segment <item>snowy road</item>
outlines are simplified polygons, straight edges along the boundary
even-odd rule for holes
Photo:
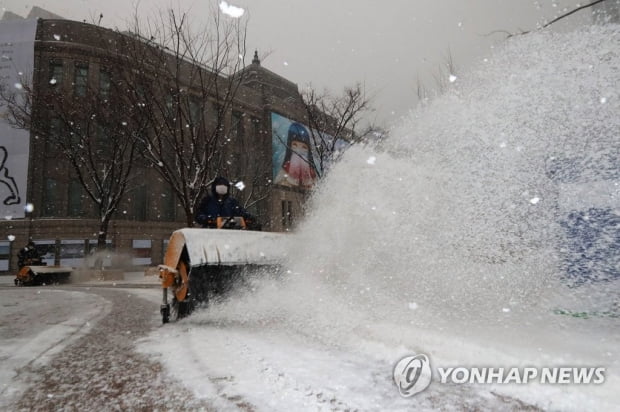
[[[195,399],[190,392],[167,376],[159,363],[134,350],[135,341],[161,324],[154,302],[136,296],[133,289],[89,287],[51,287],[29,288],[2,287],[0,291],[1,306],[0,345],[2,364],[0,403],[0,410],[179,410],[183,409],[200,410],[212,409],[208,401]],[[144,296],[159,296],[157,289],[134,289]]]
[[[414,399],[400,397],[391,380],[391,365],[380,356],[365,354],[325,345],[303,336],[241,325],[208,325],[200,316],[162,327],[158,311],[159,290],[154,288],[73,286],[20,288],[0,286],[0,357],[3,366],[0,378],[0,409],[9,411],[26,410],[359,410],[455,409],[466,410],[472,408],[535,409],[518,400],[497,395],[479,395],[466,388],[432,388]]]
[[[184,321],[169,328],[161,328],[140,345],[150,353],[162,352],[162,362],[176,379],[181,380],[200,398],[211,400],[218,410],[237,410],[240,399],[249,410],[264,411],[403,411],[416,410],[427,411],[504,410],[535,411],[540,409],[514,398],[494,393],[480,394],[470,388],[460,386],[432,387],[412,398],[404,398],[400,396],[392,380],[392,365],[383,354],[388,348],[370,347],[373,354],[321,344],[306,336],[238,326],[204,325]],[[187,349],[182,353],[170,353],[171,342],[180,343]]]

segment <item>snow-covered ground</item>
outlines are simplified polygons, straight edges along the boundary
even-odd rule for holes
[[[138,344],[139,350],[160,360],[172,376],[189,388],[197,397],[210,400],[220,409],[226,410],[234,406],[229,400],[243,400],[258,411],[325,410],[458,410],[464,409],[501,410],[521,410],[525,408],[575,411],[588,410],[613,411],[620,405],[620,397],[615,389],[620,385],[616,355],[619,333],[600,332],[601,327],[617,327],[618,322],[590,325],[597,336],[584,337],[584,319],[572,319],[576,330],[569,345],[563,339],[571,339],[571,334],[555,335],[559,330],[551,327],[548,333],[523,328],[517,334],[507,330],[504,338],[476,338],[462,330],[428,330],[412,327],[404,329],[402,324],[377,324],[353,331],[349,336],[326,340],[324,336],[313,336],[312,325],[304,332],[304,325],[245,322],[232,319],[224,320],[207,309],[197,312],[188,318],[156,330]],[[470,385],[440,384],[436,372],[433,382],[428,389],[412,398],[401,397],[393,381],[393,367],[402,356],[414,353],[429,353],[434,366],[491,366],[498,367],[551,366],[607,366],[606,381],[603,385],[552,385],[533,382],[526,385]],[[595,348],[589,357],[583,355],[586,344]],[[569,358],[572,353],[580,353],[578,360]]]
[[[84,335],[102,318],[110,311],[110,303],[104,299],[85,292],[38,288],[14,288],[0,289],[0,358],[2,365],[0,369],[0,410],[7,410],[9,404],[25,391],[25,383],[20,371],[26,366],[45,365],[67,345]],[[13,277],[3,277],[3,282],[8,278],[12,283]]]
[[[402,398],[392,380],[392,367],[401,356],[418,351],[452,355],[445,358],[433,357],[434,366],[454,366],[457,358],[466,364],[484,359],[500,366],[521,365],[535,345],[546,344],[545,350],[527,360],[535,364],[615,364],[612,353],[593,354],[591,359],[566,360],[561,351],[554,353],[549,337],[538,333],[527,338],[529,344],[510,342],[514,336],[507,336],[502,347],[498,347],[496,339],[487,345],[460,331],[432,331],[405,327],[401,324],[376,324],[352,331],[345,337],[336,332],[332,335],[318,334],[309,321],[307,330],[304,325],[271,319],[262,324],[251,314],[246,318],[238,315],[246,307],[242,300],[198,311],[189,317],[176,323],[158,326],[147,336],[138,339],[136,350],[152,361],[162,363],[167,380],[185,387],[197,398],[219,410],[289,411],[294,410],[449,410],[457,409],[516,410],[538,407],[551,410],[614,410],[620,399],[614,391],[619,384],[617,371],[609,370],[606,385],[558,386],[532,384],[521,386],[440,384],[436,381],[425,391],[412,398]],[[104,286],[111,288],[121,296],[135,296],[152,303],[144,307],[146,318],[156,318],[161,292],[156,288],[124,288],[122,280],[115,285],[98,282],[66,290],[55,287],[20,288],[14,287],[1,288],[0,356],[2,360],[0,406],[1,410],[12,410],[13,403],[28,390],[41,391],[28,374],[48,364],[65,349],[82,337],[102,327],[100,322],[110,313],[112,301],[93,292]],[[196,402],[184,395],[169,403],[171,394],[146,382],[130,382],[128,392],[118,394],[128,405],[138,408],[144,400],[135,388],[145,385],[151,396],[158,397],[172,410],[183,410]],[[92,371],[82,370],[79,374],[89,381],[88,386],[96,391],[108,378],[104,375],[92,377]],[[71,407],[59,399],[80,390],[65,386],[66,393],[46,392],[37,396]],[[119,326],[103,333],[131,334],[136,332]],[[599,342],[597,349],[614,349],[615,342]],[[80,369],[103,360],[94,359],[80,364]],[[574,319],[576,326],[589,321]],[[585,342],[573,341],[574,346],[580,347]],[[592,333],[602,325],[592,324]],[[584,339],[582,330],[574,336]],[[599,331],[597,336],[611,336]],[[51,373],[64,374],[63,369]],[[70,379],[60,375],[61,381]]]

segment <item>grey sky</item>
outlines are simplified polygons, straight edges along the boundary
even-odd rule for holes
[[[575,1],[558,0],[331,0],[229,0],[228,3],[244,8],[249,15],[247,64],[251,61],[254,48],[262,55],[270,52],[262,62],[264,66],[295,82],[302,88],[309,83],[319,89],[326,87],[337,92],[356,81],[364,82],[368,91],[374,95],[378,120],[389,126],[415,106],[418,80],[427,88],[435,87],[440,68],[450,55],[459,73],[490,54],[492,47],[502,41],[504,34],[488,34],[497,30],[530,30],[561,13],[566,8],[575,8]],[[71,19],[93,21],[103,12],[102,26],[124,28],[133,14],[136,2],[131,0],[0,0],[0,7],[24,16],[36,5]],[[196,19],[209,12],[209,0],[143,0],[137,4],[140,13],[153,16],[154,11],[171,5],[176,9],[189,10]]]

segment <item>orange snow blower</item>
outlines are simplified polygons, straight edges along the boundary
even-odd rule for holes
[[[21,267],[15,278],[14,282],[16,286],[45,285],[67,282],[70,278],[70,276],[74,269],[72,267],[58,266],[48,266],[39,259],[27,261],[25,266]]]
[[[183,228],[172,233],[164,258],[164,263],[158,266],[163,293],[163,301],[160,309],[163,323],[174,321],[191,313],[196,306],[208,303],[210,298],[224,294],[237,282],[254,272],[262,270],[275,270],[284,255],[287,234],[244,230],[227,230],[223,228],[245,228],[245,223],[242,218],[220,218],[216,228]]]

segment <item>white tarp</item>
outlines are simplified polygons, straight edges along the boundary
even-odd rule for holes
[[[29,131],[25,130],[13,129],[6,121],[6,107],[0,107],[0,217],[7,218],[12,217],[25,218],[25,211],[29,153]],[[32,79],[34,63],[34,45],[37,23],[36,18],[26,20],[18,20],[0,21],[0,83],[7,92],[20,92],[22,84],[32,84]]]
[[[210,265],[242,265],[246,264],[267,265],[279,263],[285,256],[286,245],[290,240],[290,234],[241,230],[209,229],[199,229],[188,228],[177,231],[183,234],[190,261],[191,266]]]

